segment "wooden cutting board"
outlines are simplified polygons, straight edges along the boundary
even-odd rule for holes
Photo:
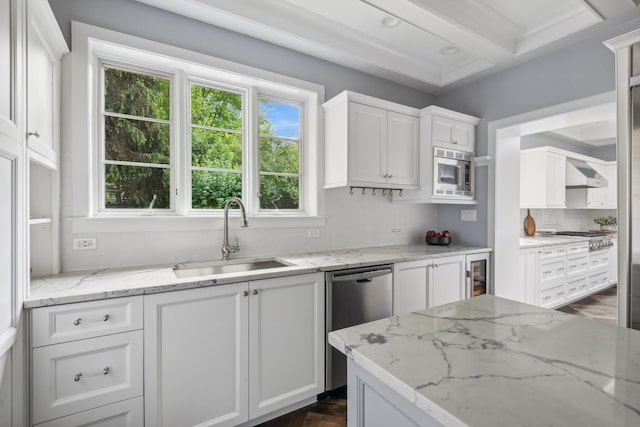
[[[532,236],[535,234],[536,230],[536,226],[535,222],[533,218],[530,214],[530,209],[527,209],[527,216],[525,217],[524,224],[524,229],[527,236]]]

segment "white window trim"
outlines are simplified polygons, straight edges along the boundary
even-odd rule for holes
[[[299,227],[324,225],[324,217],[318,215],[322,198],[319,191],[320,167],[318,155],[322,137],[321,120],[324,86],[164,44],[77,22],[72,22],[72,53],[65,58],[66,72],[64,76],[68,90],[63,101],[71,110],[64,122],[72,148],[70,153],[72,160],[71,176],[72,196],[72,230],[81,229],[85,231],[119,231],[129,227],[124,225],[127,219],[134,220],[136,230],[155,229],[161,223],[163,229],[203,229],[218,228],[222,212],[211,211],[199,212],[183,211],[185,191],[181,191],[176,198],[175,214],[171,217],[166,210],[152,215],[111,212],[103,216],[96,208],[95,180],[98,155],[95,151],[95,145],[86,141],[95,141],[98,129],[94,128],[99,90],[94,79],[95,67],[99,67],[98,57],[115,62],[130,63],[131,51],[135,52],[135,63],[143,65],[145,56],[153,59],[153,69],[174,73],[177,79],[186,79],[185,73],[176,72],[172,63],[177,60],[190,64],[189,77],[206,74],[212,70],[226,73],[227,83],[233,86],[251,86],[257,88],[259,94],[267,97],[278,96],[303,103],[304,135],[300,136],[305,143],[304,154],[301,158],[301,167],[305,172],[304,193],[307,197],[304,201],[304,213],[287,211],[280,212],[255,210],[252,218],[261,218],[250,225],[260,227]],[[175,162],[185,163],[183,157],[187,155],[182,148],[172,153]],[[172,114],[178,103],[186,102],[186,93],[172,93],[175,97]],[[184,173],[176,176],[176,185],[184,190],[186,178]],[[186,132],[188,124],[181,121],[175,129],[177,133]],[[185,85],[173,84],[176,89]],[[209,223],[205,226],[205,218]]]

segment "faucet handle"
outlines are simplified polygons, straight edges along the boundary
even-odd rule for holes
[[[239,241],[237,236],[236,239],[236,244],[233,248],[234,253],[235,252],[239,252],[240,250]]]

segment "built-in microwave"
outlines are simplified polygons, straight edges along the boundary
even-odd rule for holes
[[[473,156],[471,153],[448,149],[440,147],[434,147],[434,172],[433,197],[451,197],[469,199],[473,199]]]

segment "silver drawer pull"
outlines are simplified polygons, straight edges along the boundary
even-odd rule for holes
[[[82,323],[100,322],[102,321],[107,322],[110,318],[109,314],[105,314],[104,316],[99,318],[93,319],[84,319],[80,318],[76,319],[73,323],[76,327]]]
[[[85,378],[99,376],[104,375],[108,375],[110,372],[110,368],[107,366],[101,370],[93,373],[85,374],[81,373],[77,373],[74,377],[74,381],[76,382],[80,381],[83,377]]]

